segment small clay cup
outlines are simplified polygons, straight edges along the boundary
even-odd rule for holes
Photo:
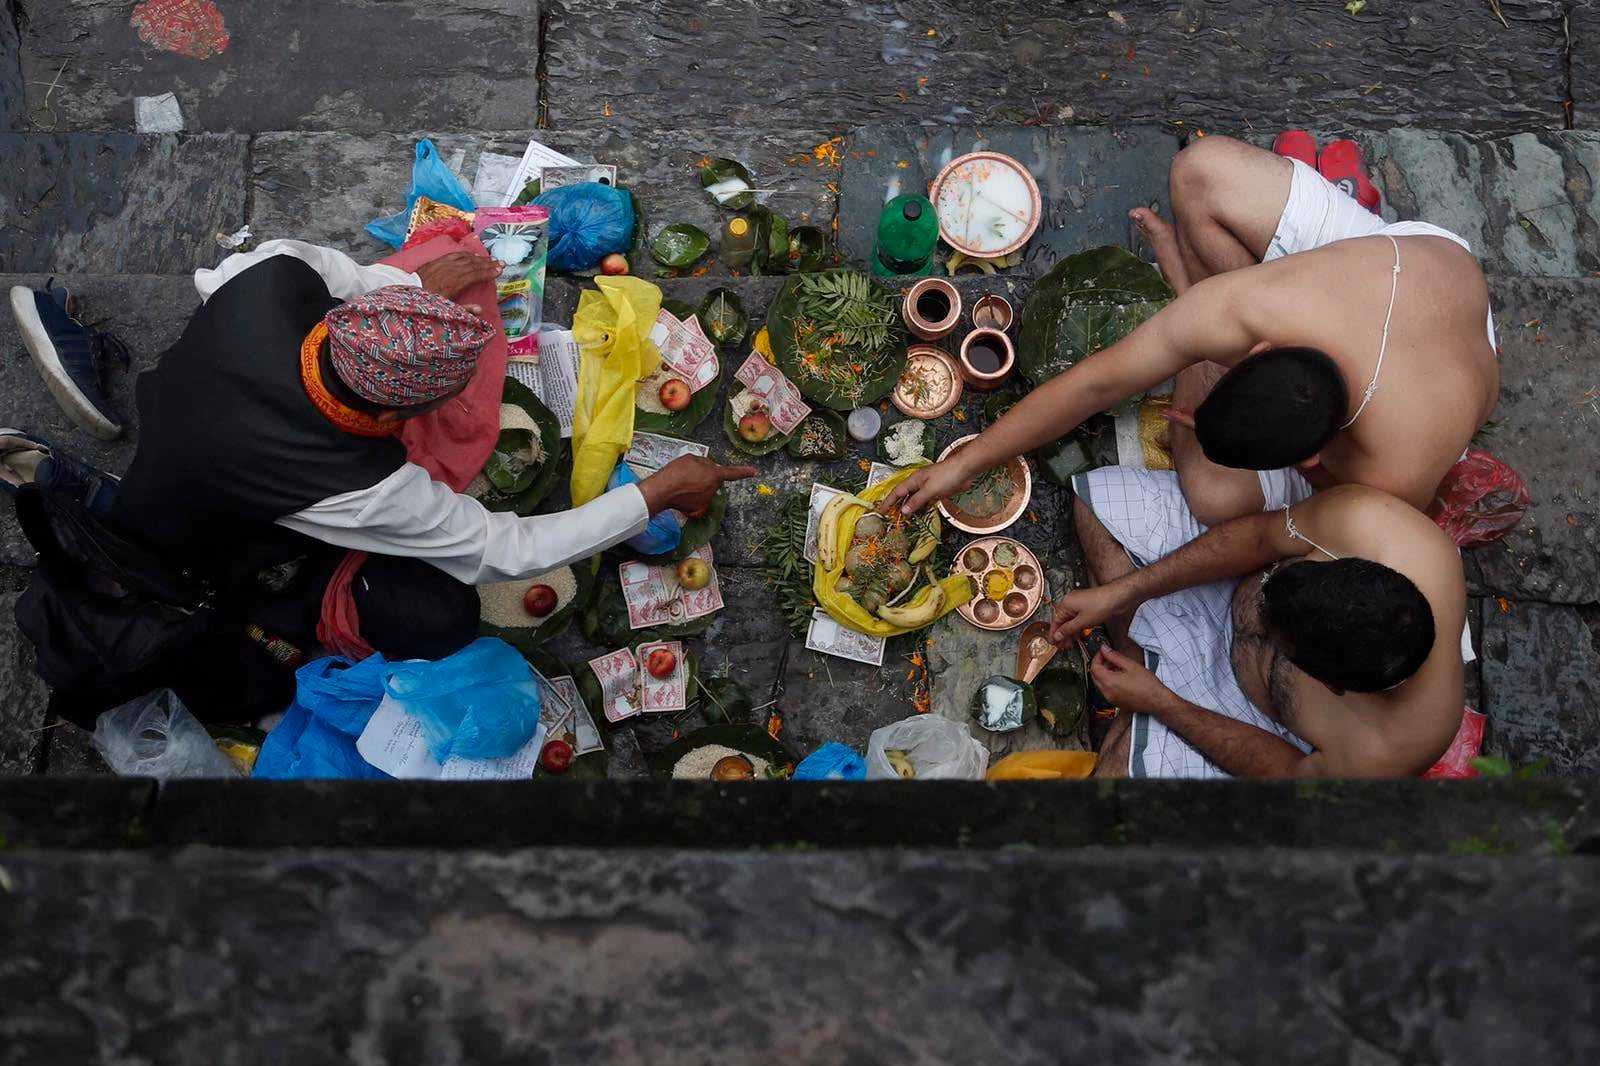
[[[906,292],[902,307],[902,316],[909,330],[916,336],[927,341],[935,341],[951,333],[960,321],[962,312],[962,301],[959,291],[952,283],[942,278],[928,277],[918,281]]]
[[[997,329],[979,328],[968,333],[962,343],[960,351],[960,364],[962,375],[970,388],[983,392],[993,391],[999,387],[1015,366],[1015,351],[1011,340],[1005,333]],[[992,371],[982,371],[973,365],[970,354],[973,347],[980,344],[1002,353],[1000,367]]]

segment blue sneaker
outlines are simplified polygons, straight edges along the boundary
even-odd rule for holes
[[[108,357],[118,359],[126,368],[131,360],[127,346],[112,334],[91,330],[72,316],[70,293],[52,279],[43,291],[15,285],[10,291],[11,304],[23,341],[44,381],[61,408],[74,422],[100,439],[116,439],[123,430],[103,392],[104,365]]]
[[[0,428],[0,492],[13,496],[23,484],[36,483],[51,490],[74,494],[93,515],[104,519],[109,513],[120,479],[61,452],[44,439],[14,428]]]

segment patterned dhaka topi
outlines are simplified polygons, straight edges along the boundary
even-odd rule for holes
[[[446,298],[414,286],[382,287],[332,309],[323,319],[328,327],[330,358],[341,380],[360,396],[374,404],[398,408],[419,405],[454,393],[472,379],[480,353],[492,335],[492,328],[483,319]]]

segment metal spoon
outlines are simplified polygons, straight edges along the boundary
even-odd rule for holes
[[[1030,684],[1051,660],[1059,650],[1049,639],[1050,624],[1046,622],[1036,621],[1022,629],[1018,649],[1017,672],[1022,683]]]

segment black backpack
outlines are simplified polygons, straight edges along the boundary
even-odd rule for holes
[[[166,666],[211,635],[218,623],[214,592],[206,583],[170,565],[92,515],[76,495],[27,484],[16,493],[15,508],[20,525],[40,557],[31,582],[16,604],[16,623],[35,649],[39,676],[54,689],[80,692],[137,690],[142,683],[156,682]]]

